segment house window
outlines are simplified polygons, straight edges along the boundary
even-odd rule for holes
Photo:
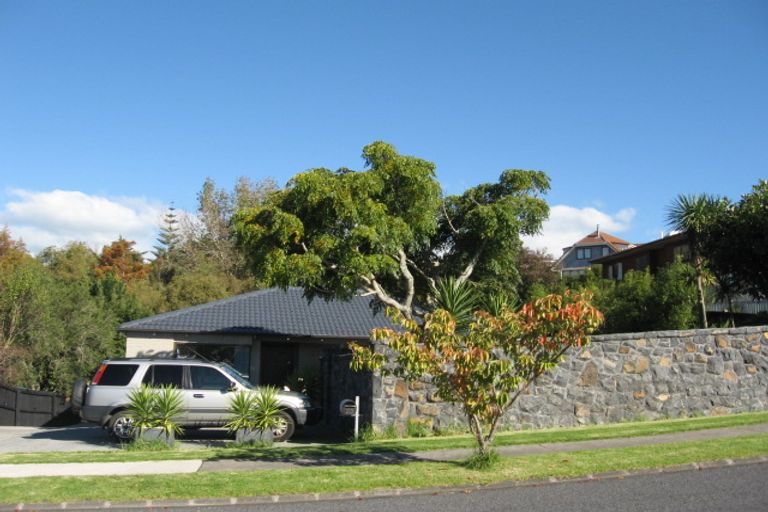
[[[613,269],[614,265],[610,265],[610,263],[607,267],[607,278],[609,279],[613,279]]]
[[[609,255],[609,248],[607,247],[603,247],[602,250],[602,256],[606,256]]]
[[[686,261],[690,259],[690,248],[688,244],[683,244],[685,245],[680,245],[673,248],[673,255],[675,260],[680,259]]]
[[[616,264],[616,279],[618,280],[622,280],[623,278],[623,264],[620,262]]]
[[[591,258],[591,249],[589,248],[581,248],[577,249],[577,258],[578,260],[589,259]]]
[[[647,254],[643,254],[636,257],[635,266],[636,270],[645,270],[649,265],[649,255]]]

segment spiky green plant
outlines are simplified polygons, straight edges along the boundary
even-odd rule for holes
[[[279,414],[281,409],[278,397],[278,390],[270,385],[254,391],[239,391],[231,399],[229,408],[230,420],[225,426],[230,432],[241,430],[255,430],[266,431],[278,426],[280,419]]]
[[[141,432],[146,429],[156,426],[155,401],[155,390],[145,385],[132,390],[128,396],[129,403],[127,408],[129,416],[133,422],[133,427]]]
[[[173,386],[161,386],[155,389],[155,401],[154,405],[155,419],[155,426],[163,429],[166,434],[174,433],[178,434],[182,432],[182,428],[176,422],[176,420],[182,412],[184,404],[182,396],[179,390]]]
[[[255,392],[241,390],[234,394],[230,401],[229,407],[230,421],[224,426],[228,431],[233,432],[240,430],[253,430],[255,427],[255,420],[253,412],[254,408],[255,396]]]
[[[254,427],[258,430],[265,431],[273,428],[279,425],[281,420],[280,415],[281,410],[279,401],[277,388],[269,386],[259,388],[255,396],[253,407]]]
[[[461,281],[452,277],[447,277],[437,281],[433,290],[438,308],[448,311],[454,318],[459,326],[467,326],[472,319],[474,311],[476,310],[480,302],[474,285],[468,281]]]

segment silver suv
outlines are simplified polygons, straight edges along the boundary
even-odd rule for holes
[[[180,390],[184,403],[184,413],[178,420],[180,425],[187,428],[208,427],[220,427],[228,422],[228,409],[232,395],[239,390],[255,389],[253,385],[233,368],[225,363],[215,363],[193,359],[141,359],[128,358],[104,360],[89,385],[80,380],[75,383],[72,396],[72,408],[86,421],[97,423],[107,428],[112,435],[120,440],[130,439],[132,435],[132,421],[127,412],[130,391],[144,384],[151,386],[170,385]],[[276,441],[286,441],[292,436],[297,425],[313,424],[319,417],[319,409],[312,406],[308,396],[297,392],[279,391],[278,398],[282,408],[280,425],[273,432]]]

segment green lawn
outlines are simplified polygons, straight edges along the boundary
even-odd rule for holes
[[[6,454],[0,455],[0,463],[98,462],[119,461],[201,459],[205,460],[239,458],[267,460],[305,457],[394,452],[410,453],[415,451],[474,447],[474,439],[468,435],[401,439],[304,447],[276,448],[269,449],[232,447],[195,449],[179,449],[164,451],[115,451]],[[725,416],[639,422],[594,426],[529,431],[503,432],[498,434],[495,445],[499,446],[592,440],[653,435],[716,428],[742,426],[768,422],[768,411]]]
[[[313,468],[251,472],[205,473],[124,477],[42,477],[0,480],[0,501],[7,504],[95,500],[124,501],[131,500],[246,496],[441,486],[493,483],[508,480],[540,479],[552,476],[564,478],[611,471],[664,467],[692,462],[751,457],[768,454],[768,433],[733,438],[616,449],[609,449],[504,458],[490,471],[467,470],[459,462],[443,463],[414,462],[400,464]]]

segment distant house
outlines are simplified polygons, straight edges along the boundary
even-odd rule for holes
[[[370,297],[355,296],[348,300],[307,299],[301,288],[271,288],[124,323],[118,328],[126,337],[126,357],[155,357],[200,356],[210,360],[227,362],[255,384],[295,387],[296,377],[302,377],[315,388],[308,390],[325,410],[325,421],[338,419],[338,405],[341,400],[360,395],[363,400],[362,410],[370,419],[373,380],[369,373],[354,373],[349,369],[350,355],[347,345],[350,341],[369,343],[372,328],[397,328],[381,310],[374,308]]]
[[[690,259],[690,247],[688,238],[685,232],[671,235],[643,244],[632,247],[618,253],[606,255],[592,260],[592,263],[602,265],[602,274],[604,278],[619,280],[623,279],[624,274],[631,270],[648,270],[654,275],[658,269],[675,261],[678,257],[684,260]]]
[[[621,252],[592,260],[592,264],[600,264],[602,268],[602,276],[607,279],[622,280],[625,273],[632,270],[639,271],[647,270],[653,275],[660,269],[678,259],[689,261],[691,257],[691,251],[688,236],[684,233],[677,233],[643,244],[633,247]],[[745,294],[736,294],[729,300],[723,299],[707,304],[707,312],[712,313],[725,313],[729,312],[754,315],[763,312],[768,312],[768,300],[757,300]]]
[[[631,243],[600,230],[598,225],[598,228],[571,246],[563,248],[563,254],[555,263],[554,268],[562,277],[576,276],[584,274],[594,259],[616,254],[624,251],[633,246]]]

